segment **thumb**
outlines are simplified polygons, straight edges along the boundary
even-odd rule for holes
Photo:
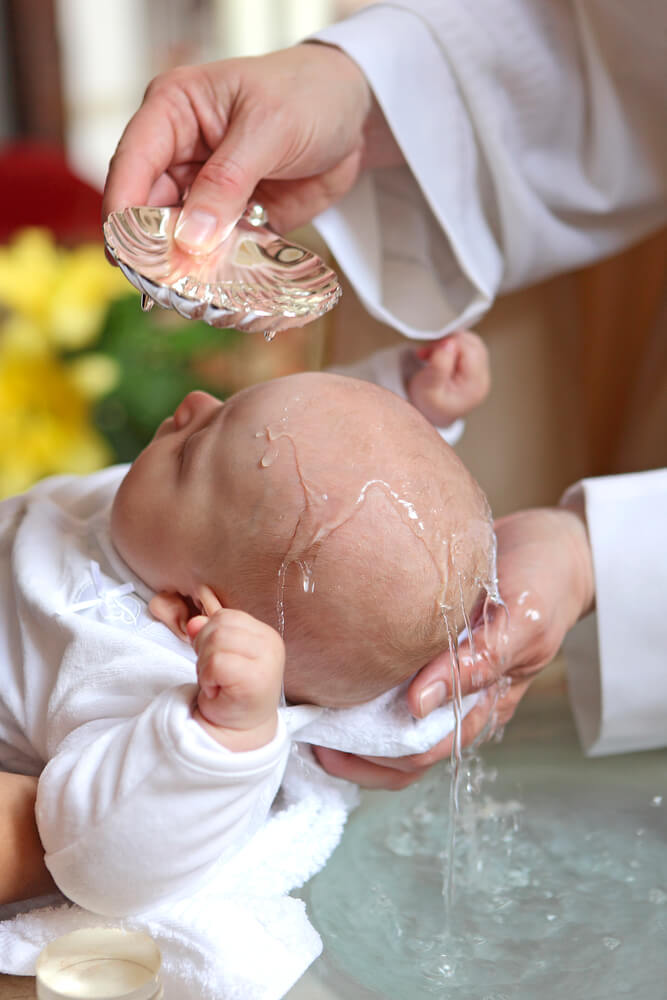
[[[415,717],[422,718],[455,697],[467,695],[489,687],[496,683],[503,673],[506,665],[511,662],[509,646],[510,634],[507,612],[503,605],[493,605],[472,629],[472,638],[467,638],[458,645],[456,651],[457,666],[449,650],[445,651],[420,670],[409,686],[407,694],[409,709]]]
[[[221,143],[201,168],[190,189],[175,227],[174,238],[181,248],[191,253],[207,254],[225,240],[244,211],[258,183],[276,167],[278,138],[272,134],[266,121],[253,122],[254,116],[246,114],[232,121]]]

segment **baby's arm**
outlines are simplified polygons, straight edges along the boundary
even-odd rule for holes
[[[117,660],[102,669],[104,684],[94,701],[79,676],[71,672],[71,686],[82,690],[63,691],[60,701],[70,717],[74,711],[82,722],[62,739],[40,778],[36,813],[49,871],[64,894],[86,908],[105,915],[125,916],[189,894],[199,884],[206,881],[217,863],[236,852],[264,823],[281,782],[289,750],[289,739],[284,722],[277,715],[282,659],[271,674],[274,684],[270,698],[255,698],[255,667],[244,658],[244,671],[239,668],[238,691],[247,696],[248,714],[231,708],[235,700],[227,690],[214,691],[219,661],[229,667],[228,648],[221,660],[202,655],[201,672],[203,690],[193,683],[164,688],[134,710],[136,692],[143,694],[146,676],[154,689],[168,673],[167,665],[143,660],[140,643],[127,661]],[[224,615],[217,622],[198,622],[202,650],[215,645]],[[232,751],[228,745],[235,740],[245,741],[248,750]],[[153,643],[144,652],[155,657]],[[203,629],[212,624],[207,639]],[[100,714],[100,696],[106,713]]]
[[[274,738],[277,724],[277,711],[281,696],[285,657],[284,642],[274,629],[244,612],[222,607],[213,592],[205,588],[203,600],[205,613],[189,620],[187,630],[197,654],[197,670],[200,689],[194,714],[195,719],[218,742],[232,751],[246,751],[264,746]]]
[[[454,332],[441,340],[418,351],[417,358],[425,363],[408,379],[407,392],[410,402],[435,426],[445,426],[464,416],[484,400],[490,388],[490,376],[488,351],[482,339],[472,331],[463,330]]]

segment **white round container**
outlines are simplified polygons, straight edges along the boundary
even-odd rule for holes
[[[72,932],[53,941],[39,954],[36,966],[37,1000],[161,1000],[163,993],[159,977],[161,957],[158,947],[148,934],[114,928],[91,928]]]

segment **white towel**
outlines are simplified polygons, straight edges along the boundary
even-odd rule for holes
[[[17,907],[0,909],[0,944],[0,972],[33,976],[37,955],[50,940],[76,929],[97,926],[119,926],[147,931],[161,948],[164,1000],[280,1000],[322,951],[321,939],[308,920],[303,901],[288,896],[323,867],[340,840],[348,814],[359,800],[356,786],[327,775],[317,764],[307,742],[368,755],[394,756],[426,750],[445,737],[453,728],[454,716],[450,707],[439,709],[425,720],[414,720],[406,709],[403,685],[365,705],[340,711],[301,706],[281,709],[295,738],[280,792],[264,827],[234,856],[212,872],[207,887],[197,889],[190,899],[159,907],[124,921],[108,921],[56,896],[47,903],[14,916]],[[475,697],[465,700],[464,713],[472,707]]]
[[[308,743],[356,754],[391,757],[398,757],[424,752],[436,744],[452,731],[455,721],[453,708],[449,704],[437,709],[424,719],[414,719],[408,708],[406,694],[410,680],[369,702],[346,709],[309,709],[315,713],[311,722],[299,719],[298,739]],[[462,698],[461,715],[466,715],[477,701],[478,693]],[[304,707],[298,706],[284,711],[302,712]],[[293,732],[296,727],[287,718],[287,725]]]

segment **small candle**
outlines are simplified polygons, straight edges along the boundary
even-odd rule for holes
[[[73,932],[51,942],[38,957],[36,968],[38,1000],[159,1000],[163,995],[159,977],[161,955],[155,943],[148,934],[113,928],[90,928]]]

